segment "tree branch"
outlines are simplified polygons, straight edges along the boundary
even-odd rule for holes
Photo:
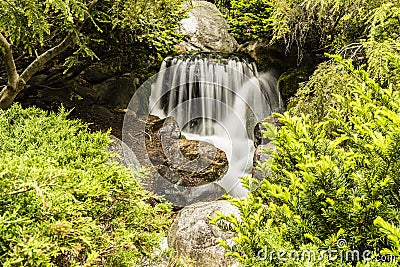
[[[30,186],[32,187],[25,188],[15,191],[8,193],[10,195],[15,195],[31,191],[32,190],[36,189],[36,187],[34,186]],[[46,184],[42,186],[44,187],[51,187],[56,185],[57,184],[49,183],[51,184]]]
[[[72,44],[71,36],[69,35],[63,39],[59,44],[46,51],[37,57],[24,71],[21,75],[21,77],[25,82],[27,81],[38,71],[48,62],[60,54],[64,51]]]
[[[24,71],[20,76],[23,81],[26,82],[38,71],[48,62],[60,54],[68,48],[72,43],[72,41],[71,34],[69,34],[57,45],[38,56]],[[96,4],[97,4],[98,0],[94,0],[89,4],[88,8],[88,12],[89,14]],[[77,29],[78,33],[81,29],[84,23],[87,19],[87,16],[84,21],[78,25]]]
[[[8,84],[11,88],[15,89],[17,81],[19,77],[19,76],[16,69],[15,62],[13,57],[11,44],[10,44],[1,32],[0,33],[0,44],[2,48],[1,50],[3,53],[8,79]]]

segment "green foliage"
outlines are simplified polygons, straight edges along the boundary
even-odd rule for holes
[[[375,9],[373,15],[369,21],[370,25],[368,26],[370,33],[367,40],[352,47],[346,47],[341,50],[343,55],[354,60],[355,67],[365,67],[370,77],[382,87],[386,88],[390,86],[394,91],[399,90],[400,86],[400,49],[399,36],[391,32],[395,29],[398,30],[393,21],[393,17],[400,17],[400,8],[396,8],[391,4],[385,4],[380,7]],[[310,79],[308,83],[302,85],[296,96],[292,101],[291,105],[294,108],[288,111],[293,115],[311,114],[311,117],[317,121],[323,120],[331,111],[330,107],[335,107],[336,103],[335,94],[346,95],[353,90],[352,84],[357,83],[357,77],[347,70],[345,65],[336,63],[332,60],[320,64]],[[400,27],[400,23],[397,20],[397,26]]]
[[[16,104],[6,111],[0,111],[0,211],[0,266],[138,266],[145,256],[150,258],[169,224],[170,206],[165,204],[159,204],[152,208],[148,201],[153,196],[142,188],[139,180],[148,174],[143,171],[135,171],[133,179],[131,172],[121,165],[109,161],[110,155],[105,149],[110,141],[107,134],[99,133],[89,133],[86,126],[79,122],[66,119],[68,113],[63,110],[58,114],[48,114],[36,108],[23,109]]]
[[[374,9],[371,13],[373,14],[368,21],[369,28],[368,26],[369,33],[368,35],[369,39],[376,41],[384,41],[390,39],[394,40],[399,38],[400,26],[399,20],[400,16],[400,7],[398,1],[388,1]]]
[[[227,18],[230,25],[230,33],[240,41],[245,41],[262,37],[266,37],[271,36],[272,31],[271,22],[271,14],[273,10],[273,5],[271,1],[263,0],[231,0],[229,4],[229,12]]]
[[[229,22],[231,33],[241,41],[246,41],[259,38],[266,38],[273,41],[285,41],[288,50],[293,46],[297,49],[300,57],[306,52],[323,56],[323,52],[338,53],[344,46],[364,40],[372,35],[395,38],[399,31],[398,24],[398,11],[399,1],[376,0],[372,1],[360,0],[351,1],[339,0],[290,0],[280,1],[252,0],[248,1],[238,0],[220,1],[213,1],[223,11]],[[383,33],[379,32],[382,28],[387,29]],[[371,25],[380,26],[376,27],[372,26],[375,30],[371,29]]]
[[[124,56],[135,62],[132,66],[136,64],[143,65],[143,61],[149,62],[149,58],[158,63],[166,56],[175,51],[175,44],[181,40],[182,36],[177,33],[177,28],[180,21],[186,15],[186,11],[181,6],[184,1],[180,0],[165,1],[163,0],[142,0],[138,1],[111,1],[100,10],[93,15],[103,32],[100,34],[102,51],[115,55],[117,51],[117,56],[122,57]],[[109,38],[102,38],[104,35],[111,38],[111,43]]]
[[[387,3],[392,1],[378,0],[373,1],[359,0],[352,1],[336,0],[306,0],[302,1],[296,0],[291,0],[287,1],[276,1],[272,19],[274,22],[274,39],[284,39],[288,48],[295,44],[301,55],[305,51],[322,54],[324,52],[337,53],[343,47],[352,43],[357,42],[364,38],[369,24],[368,21],[375,8],[379,7],[383,3]]]
[[[271,44],[286,44],[286,50],[298,54],[298,64],[302,62],[303,56],[307,55],[309,69],[315,68],[317,64],[326,60],[325,53],[336,53],[358,60],[357,65],[368,64],[371,69],[367,69],[375,80],[390,81],[390,76],[396,77],[400,74],[394,71],[399,63],[399,58],[389,58],[399,49],[398,34],[400,30],[399,25],[400,1],[376,0],[372,1],[360,0],[351,1],[339,0],[320,0],[246,1],[237,0],[225,2],[219,1],[218,3],[226,8],[225,15],[230,25],[230,32],[241,42],[262,38],[266,39]],[[301,73],[302,69],[293,69],[282,78],[289,78],[295,80],[304,80]],[[297,81],[290,85],[284,85],[284,93],[298,90]],[[319,72],[324,72],[323,66],[319,66]],[[382,54],[381,50],[388,51],[387,55]],[[340,79],[339,83],[346,79]],[[293,96],[292,92],[287,96]],[[379,41],[379,46],[375,43]],[[328,70],[326,75],[330,75]]]
[[[347,94],[351,89],[351,84],[357,81],[354,76],[346,70],[345,66],[336,63],[332,61],[324,62],[319,65],[310,78],[308,82],[302,84],[295,97],[291,99],[290,107],[292,108],[287,111],[292,115],[310,114],[310,120],[320,121],[329,116],[329,113],[333,110],[329,107],[335,107],[336,103],[335,94]]]
[[[383,88],[369,77],[366,71],[354,69],[351,63],[336,58],[343,70],[354,77],[347,94],[331,96],[335,101],[334,105],[327,104],[329,112],[319,121],[309,115],[291,116],[287,113],[278,117],[284,126],[276,135],[275,143],[277,147],[273,162],[265,163],[272,173],[247,199],[231,201],[241,210],[241,220],[223,216],[219,219],[226,219],[233,225],[232,230],[238,234],[233,247],[223,244],[244,266],[286,266],[275,259],[260,262],[257,254],[262,250],[273,251],[303,251],[306,246],[314,246],[316,251],[338,246],[337,241],[344,238],[347,242],[345,249],[363,251],[378,251],[389,246],[389,242],[374,225],[374,220],[379,216],[392,223],[399,223],[400,215],[397,208],[400,204],[398,196],[400,191],[400,177],[398,171],[400,167],[400,114],[400,94],[391,87]],[[320,266],[335,265],[328,262]]]
[[[393,255],[399,257],[400,255],[400,228],[388,223],[380,217],[378,217],[374,220],[374,224],[379,227],[381,231],[385,234],[386,234],[392,245],[394,250],[390,250],[386,248],[381,251],[382,254],[386,254]]]
[[[73,55],[68,57],[67,64],[71,66],[84,60],[96,58],[105,58],[109,54],[123,56],[130,56],[139,52],[157,57],[169,53],[174,50],[174,44],[179,41],[180,36],[175,32],[178,23],[185,13],[181,8],[182,0],[162,1],[164,0],[114,1],[105,0],[97,1],[84,1],[80,0],[66,1],[51,0],[41,1],[24,0],[26,1],[2,0],[0,4],[0,31],[14,47],[17,56],[29,54],[40,53],[60,43],[63,38],[70,36],[74,45]]]
[[[286,256],[294,250],[298,253],[335,249],[340,254],[358,250],[361,261],[364,250],[374,252],[375,260],[368,262],[358,262],[356,266],[393,266],[397,263],[381,263],[377,261],[384,256],[378,253],[399,255],[399,229],[395,226],[400,224],[400,175],[398,171],[400,167],[400,75],[398,36],[391,31],[400,25],[391,18],[397,18],[398,10],[391,5],[384,5],[375,9],[369,23],[370,34],[367,40],[357,46],[357,51],[350,55],[360,55],[361,49],[366,57],[362,60],[352,56],[356,61],[337,55],[329,55],[331,61],[320,64],[308,83],[303,84],[292,103],[292,108],[283,115],[276,115],[284,126],[277,132],[268,134],[271,138],[275,136],[276,149],[271,160],[262,164],[261,169],[270,174],[259,186],[252,178],[245,181],[246,187],[255,188],[246,199],[230,200],[242,211],[240,220],[223,214],[213,222],[217,224],[222,220],[230,222],[230,230],[237,234],[234,245],[221,241],[222,245],[228,249],[228,254],[236,258],[244,266],[353,266],[351,257],[333,261],[329,257],[311,261],[281,260],[277,255],[260,257],[260,252],[283,251]]]
[[[400,88],[399,69],[400,71],[400,45],[399,41],[400,23],[400,4],[387,3],[378,8],[375,9],[373,15],[368,22],[370,22],[368,40],[365,44],[366,50],[366,56],[368,60],[368,70],[371,74],[371,76],[383,86],[387,86],[392,83],[396,88]]]
[[[231,3],[230,5],[231,0],[207,0],[210,2],[214,3],[219,10],[224,14],[228,13],[231,7]]]
[[[239,42],[243,42],[260,38],[265,38],[273,43],[285,43],[287,51],[293,48],[297,51],[300,61],[305,53],[310,54],[316,58],[325,60],[324,53],[343,53],[343,48],[368,40],[397,39],[400,31],[399,22],[400,1],[376,0],[372,1],[360,0],[351,1],[341,0],[290,0],[278,1],[256,0],[245,1],[241,0],[215,0],[214,3],[222,10],[230,25],[230,32],[237,38]]]

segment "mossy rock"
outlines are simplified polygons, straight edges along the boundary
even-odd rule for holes
[[[278,80],[278,87],[280,91],[282,97],[285,102],[288,103],[291,97],[295,95],[299,88],[301,83],[307,81],[312,72],[312,68],[308,66],[300,66],[302,67],[292,68],[288,70],[281,75]]]

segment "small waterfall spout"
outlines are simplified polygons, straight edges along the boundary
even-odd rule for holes
[[[214,54],[200,54],[184,56],[165,59],[157,76],[152,85],[149,107],[150,113],[162,117],[171,116],[175,117],[185,136],[189,139],[206,141],[225,151],[229,161],[229,170],[222,179],[218,182],[231,196],[243,197],[247,192],[241,185],[239,177],[249,173],[251,169],[254,150],[253,141],[253,130],[256,123],[275,112],[283,112],[283,106],[281,98],[276,86],[277,80],[274,72],[258,73],[255,63],[233,56],[227,58]]]

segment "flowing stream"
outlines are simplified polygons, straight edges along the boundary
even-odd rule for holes
[[[198,54],[165,59],[157,76],[152,86],[149,106],[151,114],[161,117],[172,116],[176,118],[184,136],[188,139],[206,141],[221,149],[226,153],[229,163],[228,172],[218,182],[231,196],[240,197],[247,195],[247,190],[241,186],[239,177],[250,173],[252,167],[254,150],[253,139],[253,130],[256,123],[275,112],[280,112],[284,109],[277,85],[277,78],[274,72],[258,73],[256,65],[244,59],[234,56],[226,58],[216,54],[202,54]]]

